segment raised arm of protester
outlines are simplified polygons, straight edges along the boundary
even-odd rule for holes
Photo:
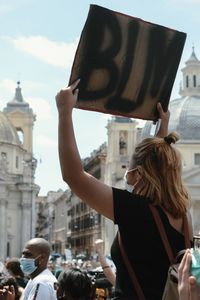
[[[166,112],[163,111],[161,103],[158,103],[157,105],[157,109],[159,113],[159,117],[160,116],[158,123],[159,121],[159,126],[158,130],[156,134],[157,137],[163,138],[168,135],[168,126],[170,117],[170,113],[169,110]]]
[[[113,211],[112,188],[106,185],[89,174],[84,171],[78,150],[75,138],[72,120],[72,111],[75,105],[77,100],[78,92],[77,85],[78,87],[79,79],[70,86],[63,89],[57,94],[56,98],[59,116],[59,152],[60,162],[62,173],[63,179],[70,187],[75,194],[92,207],[102,214],[109,218],[113,220]]]
[[[104,273],[106,277],[113,286],[115,285],[116,275],[115,273],[108,262],[103,252],[103,244],[104,244],[103,240],[99,239],[98,238],[95,242],[96,251],[98,255],[99,261],[103,270]]]

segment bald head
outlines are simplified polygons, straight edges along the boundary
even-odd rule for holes
[[[36,250],[35,251],[39,254],[41,254],[42,253],[47,255],[48,257],[50,254],[51,248],[49,242],[42,238],[34,238],[30,240],[29,240],[26,245],[25,247],[31,248]]]

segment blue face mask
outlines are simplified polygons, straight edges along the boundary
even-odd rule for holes
[[[35,261],[38,257],[36,258],[20,258],[20,267],[23,272],[28,275],[32,274],[38,267],[37,265],[36,267]]]

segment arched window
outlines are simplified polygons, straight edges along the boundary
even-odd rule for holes
[[[22,144],[24,143],[24,134],[21,128],[17,128],[17,132],[19,139]]]
[[[123,130],[125,131],[120,131],[119,136],[119,154],[122,155],[127,155],[127,143],[128,135],[127,131]]]

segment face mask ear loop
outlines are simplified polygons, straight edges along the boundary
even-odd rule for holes
[[[39,266],[39,264],[37,260],[38,260],[38,258],[42,256],[41,254],[39,255],[35,258],[34,257],[35,261],[35,265],[38,266]]]
[[[127,169],[124,175],[125,184],[125,188],[128,192],[132,193],[135,189],[137,185],[140,181],[142,178],[141,173],[141,169],[138,167],[128,170]],[[136,181],[134,185],[128,184],[127,174],[130,172],[132,172],[133,171],[137,171],[138,175],[138,179]]]
[[[126,170],[125,174],[124,174],[125,188],[128,192],[132,193],[134,189],[134,186],[129,184],[128,185],[127,175],[129,171],[130,170]],[[132,171],[131,169],[130,171]]]
[[[125,189],[129,192],[132,193],[134,189],[134,186],[130,185],[126,183],[125,185]]]
[[[139,182],[142,178],[142,174],[143,170],[141,166],[139,165],[137,168],[138,176],[138,180]]]

